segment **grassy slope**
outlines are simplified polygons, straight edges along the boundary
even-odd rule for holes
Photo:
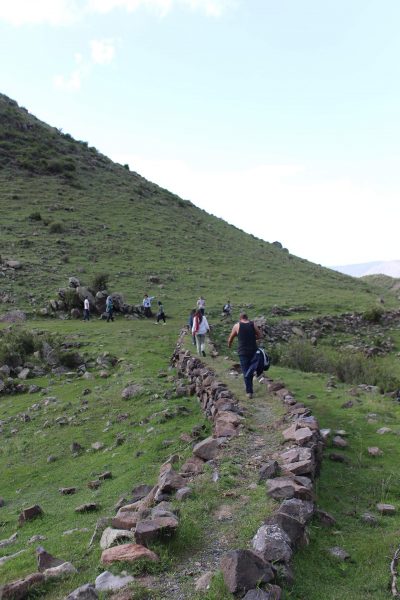
[[[0,256],[22,260],[24,269],[15,273],[15,280],[6,279],[2,288],[13,293],[19,306],[28,305],[28,292],[33,294],[39,306],[64,285],[69,275],[79,275],[78,269],[85,269],[80,279],[89,284],[94,272],[110,272],[112,289],[124,293],[128,302],[135,303],[140,301],[146,288],[152,293],[160,291],[147,283],[150,274],[160,275],[165,287],[161,293],[168,310],[188,310],[200,292],[207,297],[208,305],[221,306],[228,296],[235,305],[253,303],[262,312],[277,304],[288,306],[306,303],[314,314],[366,308],[374,304],[379,288],[297,258],[274,246],[248,235],[186,202],[98,154],[96,150],[49,127],[0,96],[0,184]],[[51,223],[61,223],[65,233],[50,233]],[[41,221],[28,219],[34,213],[40,213]],[[389,294],[388,305],[393,303]]]

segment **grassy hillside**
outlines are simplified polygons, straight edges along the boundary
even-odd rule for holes
[[[22,261],[22,269],[4,277],[1,287],[11,294],[18,306],[40,306],[62,286],[70,275],[77,275],[87,284],[98,271],[110,273],[112,290],[123,292],[129,303],[139,302],[145,290],[161,295],[158,288],[149,284],[149,275],[158,275],[163,284],[162,295],[169,312],[188,310],[200,292],[207,297],[208,306],[219,306],[229,297],[234,305],[253,303],[263,312],[276,304],[287,306],[306,304],[313,313],[365,309],[374,304],[378,290],[366,283],[318,266],[247,234],[210,215],[123,167],[115,164],[84,142],[75,141],[68,135],[39,121],[6,97],[0,95],[0,256]],[[264,230],[267,238],[269,225],[267,220]]]
[[[155,483],[160,465],[175,453],[181,465],[192,451],[188,436],[194,429],[206,437],[211,429],[195,397],[176,394],[177,373],[168,367],[176,338],[199,294],[204,295],[219,357],[205,359],[241,403],[246,402],[241,378],[232,378],[231,365],[238,357],[225,348],[231,322],[220,321],[220,307],[229,297],[236,317],[240,306],[247,306],[252,317],[263,315],[279,329],[281,319],[304,319],[353,311],[374,314],[398,306],[397,291],[381,278],[358,280],[308,262],[223,222],[99,154],[97,150],[39,121],[7,97],[0,95],[0,315],[15,307],[27,310],[29,321],[20,327],[0,323],[0,368],[8,351],[4,339],[29,340],[28,329],[40,340],[54,335],[68,349],[82,354],[89,374],[86,380],[76,368],[64,375],[48,370],[25,381],[41,388],[29,393],[0,394],[0,495],[6,503],[0,510],[0,542],[19,532],[15,544],[0,548],[0,559],[21,549],[25,552],[0,565],[0,585],[35,571],[34,545],[28,543],[33,535],[43,535],[46,550],[78,567],[78,574],[61,582],[46,584],[35,597],[58,600],[79,585],[91,581],[102,571],[98,541],[89,552],[88,544],[98,517],[115,515],[115,505],[121,496],[129,499],[134,485]],[[327,457],[334,447],[328,446],[317,490],[318,505],[334,514],[338,526],[324,531],[318,522],[312,524],[310,545],[300,551],[294,562],[295,583],[284,583],[286,600],[379,599],[387,598],[388,563],[398,539],[399,516],[378,519],[377,529],[370,529],[359,520],[365,510],[375,511],[376,501],[398,502],[397,439],[400,428],[400,409],[394,397],[352,390],[369,367],[380,368],[380,380],[400,381],[398,316],[385,320],[349,330],[321,325],[316,347],[298,331],[296,340],[278,339],[274,348],[275,361],[269,373],[273,379],[283,378],[298,400],[310,406],[323,427],[347,430],[349,443],[343,463],[331,463]],[[143,590],[140,583],[127,599],[195,598],[192,574],[215,568],[222,549],[246,547],[264,518],[275,508],[258,481],[257,459],[280,446],[283,405],[257,385],[255,402],[246,407],[247,426],[223,457],[194,484],[193,498],[180,506],[181,521],[176,539],[167,547],[159,547],[161,583],[173,581],[167,593],[157,587],[150,593]],[[110,291],[122,292],[127,303],[141,303],[144,291],[163,300],[168,317],[166,326],[156,326],[149,320],[129,320],[117,315],[115,322],[41,318],[39,311],[73,275],[89,285],[98,274],[109,274]],[[44,517],[17,528],[19,511],[37,502],[43,507]],[[218,575],[204,600],[233,599]],[[328,555],[328,547],[339,544],[350,551],[353,561],[338,565]],[[98,502],[97,513],[76,514],[74,508],[85,502]],[[131,382],[141,387],[139,393],[127,402],[120,392]],[[97,361],[107,351],[119,361],[106,369]],[[87,485],[109,469],[113,475],[94,490]],[[33,369],[39,360],[32,350],[21,362]],[[367,453],[367,447],[379,445],[385,453],[373,460]],[[228,504],[233,516],[225,521],[214,516]],[[362,352],[370,346],[383,351],[370,359]],[[384,439],[375,432],[385,424],[392,429]],[[76,486],[75,495],[61,495],[59,488]],[[12,259],[21,262],[21,269],[8,268],[6,262]],[[344,379],[337,375],[338,365],[347,367]],[[81,452],[71,452],[73,441],[82,445]],[[326,386],[335,374],[337,387]],[[291,311],[271,311],[275,305]],[[342,407],[351,398],[351,408]]]

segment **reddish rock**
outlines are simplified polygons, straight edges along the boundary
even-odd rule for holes
[[[130,530],[135,527],[140,517],[139,513],[137,512],[122,511],[118,511],[117,515],[112,519],[111,523],[114,528],[119,529]]]
[[[147,548],[138,544],[124,544],[122,545],[118,545],[103,551],[101,557],[102,564],[111,564],[114,562],[135,562],[142,559],[146,559],[155,562],[159,560],[158,556]]]
[[[19,518],[19,524],[21,525],[27,521],[30,521],[38,517],[43,515],[43,511],[39,505],[35,505],[24,510],[20,513]]]

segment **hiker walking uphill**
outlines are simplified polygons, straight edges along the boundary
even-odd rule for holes
[[[107,322],[114,321],[113,312],[114,309],[113,304],[113,300],[111,295],[108,295],[106,301],[106,306]]]
[[[164,307],[161,301],[158,301],[158,304],[157,321],[154,323],[159,324],[161,319],[163,320],[164,324],[166,324],[166,320],[165,316]]]
[[[151,304],[152,300],[156,297],[155,296],[151,296],[149,297],[147,293],[144,296],[142,304],[143,306],[144,311],[144,315],[148,318],[152,317]]]
[[[197,349],[197,353],[205,357],[206,356],[205,349],[205,337],[209,330],[209,325],[206,317],[202,314],[200,310],[197,310],[194,316],[193,320],[192,333],[195,337]]]
[[[203,316],[205,313],[205,307],[206,303],[204,297],[202,296],[200,296],[197,301],[197,310],[199,310]]]
[[[245,312],[240,312],[240,320],[233,327],[228,339],[228,347],[231,347],[235,337],[238,337],[238,353],[245,384],[246,393],[249,398],[253,398],[253,371],[247,374],[253,358],[257,350],[257,344],[256,340],[261,338],[262,334],[256,325],[250,320]]]

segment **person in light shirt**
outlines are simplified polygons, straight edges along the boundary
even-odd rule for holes
[[[205,341],[206,335],[209,330],[209,325],[206,317],[201,312],[201,310],[197,310],[194,316],[192,329],[192,333],[195,337],[197,350],[198,354],[204,357],[206,356],[205,349]]]
[[[88,297],[86,296],[84,300],[83,316],[83,320],[85,321],[89,321],[90,317],[90,305]]]

